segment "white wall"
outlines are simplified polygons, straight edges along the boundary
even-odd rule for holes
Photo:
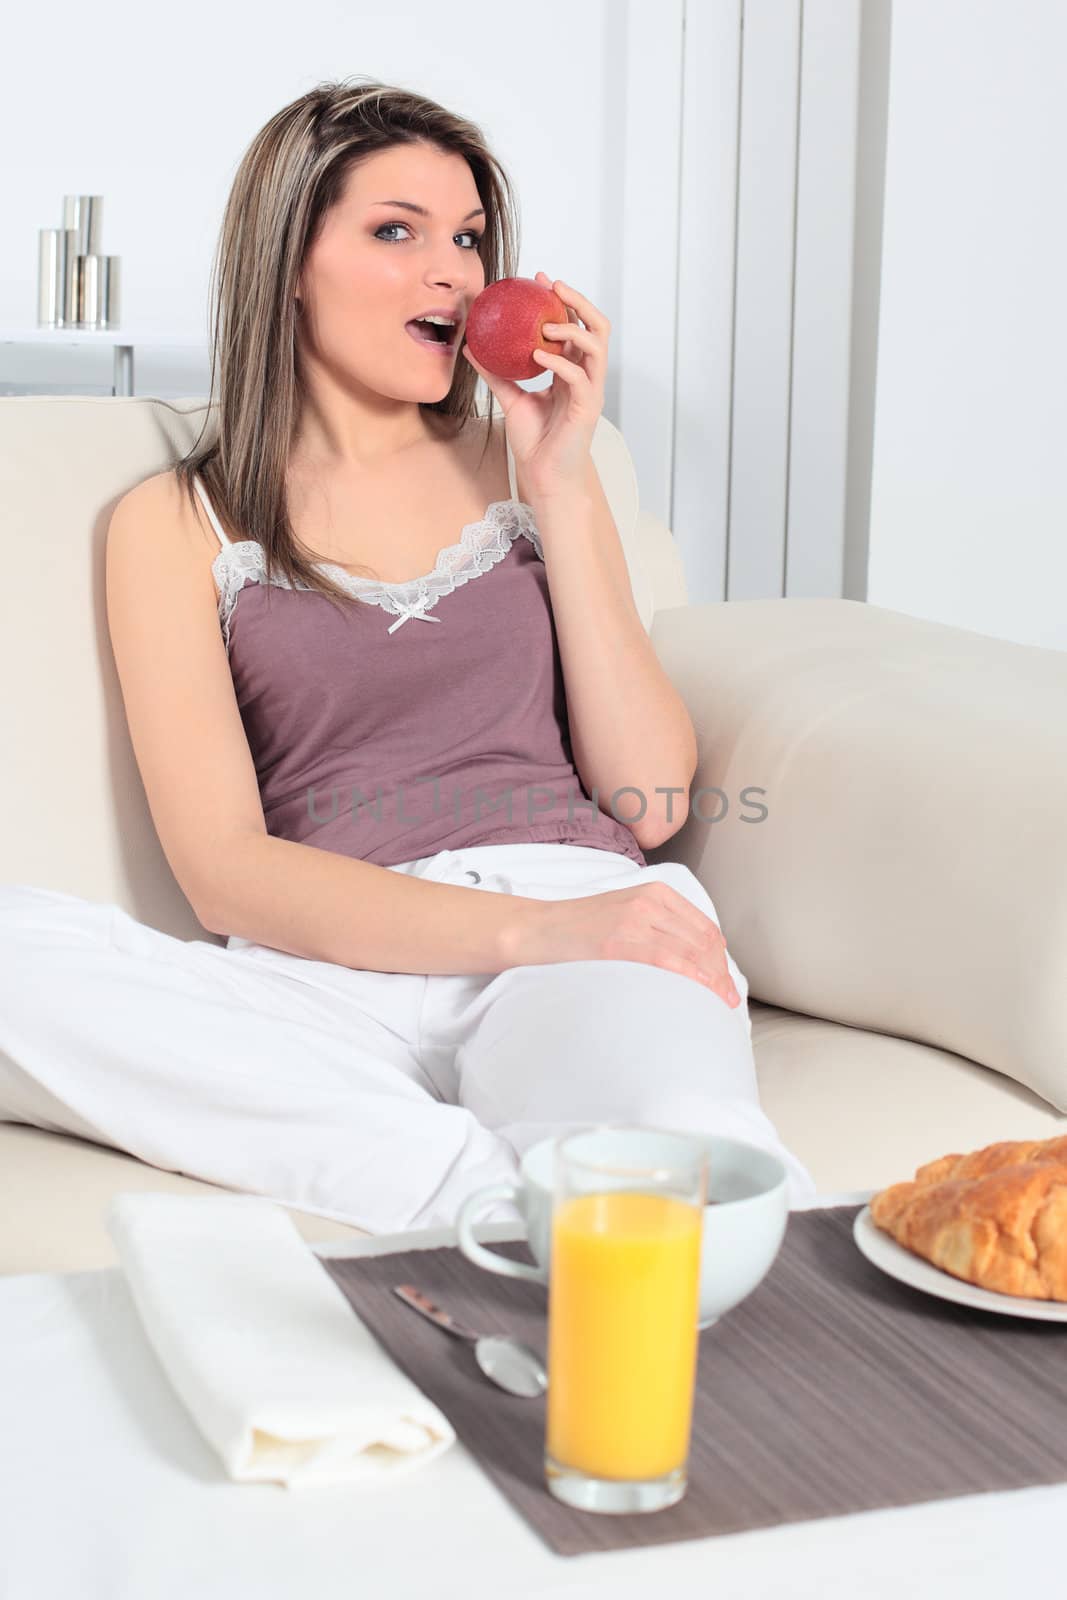
[[[73,0],[49,8],[23,11],[0,62],[0,134],[8,152],[0,230],[0,329],[35,322],[37,228],[60,223],[64,192],[104,193],[104,250],[122,256],[123,320],[206,334],[201,356],[137,350],[136,392],[194,396],[207,393],[206,290],[223,203],[244,148],[268,115],[321,80],[365,73],[423,90],[477,120],[514,180],[521,210],[520,274],[543,269],[580,287],[615,325],[605,414],[627,432],[643,503],[675,529],[694,600],[773,593],[854,593],[879,605],[1017,640],[1067,647],[1067,494],[1064,484],[1067,223],[1062,202],[1067,110],[1057,93],[1067,55],[1067,4],[1049,0],[893,0],[885,208],[882,242],[867,590],[856,548],[866,529],[866,477],[854,466],[873,354],[878,285],[876,229],[857,230],[852,286],[870,282],[871,361],[856,363],[862,342],[852,326],[850,383],[844,383],[841,328],[827,319],[850,314],[840,279],[850,154],[849,80],[856,54],[857,0],[541,0],[533,44],[526,12],[489,0],[464,0],[448,14],[426,0],[384,7],[305,0],[295,28],[292,8],[268,0],[255,12],[188,0],[163,37],[133,0],[108,0],[105,27],[88,31]],[[774,73],[799,82],[794,192],[784,193],[780,250],[760,231],[755,267],[734,249],[733,225],[766,199]],[[781,369],[794,407],[786,457],[768,396],[764,332],[746,344],[744,310],[786,250],[793,252],[792,312]],[[0,347],[0,387],[50,383],[66,392],[110,392],[111,354]],[[771,483],[789,482],[789,520],[746,506],[737,464],[742,447]],[[843,513],[841,431],[849,411],[849,512]],[[759,540],[787,554],[742,578]],[[879,184],[857,164],[857,217]],[[890,0],[863,0],[864,33]],[[860,70],[858,124],[875,98]],[[730,212],[730,169],[737,168],[737,213]],[[709,324],[708,296],[723,313]]]
[[[868,601],[1023,643],[1067,648],[1067,96],[1067,7],[1062,0],[894,0],[870,538]]]
[[[541,0],[533,34],[528,15],[491,0],[464,0],[447,15],[427,0],[384,9],[307,0],[294,27],[292,9],[267,0],[250,29],[246,13],[190,0],[167,35],[165,66],[141,11],[128,0],[107,0],[106,27],[87,36],[72,0],[23,20],[19,48],[0,61],[0,134],[21,159],[11,166],[0,230],[0,332],[34,323],[37,228],[60,223],[63,193],[103,193],[103,250],[122,257],[122,323],[202,336],[201,352],[179,355],[136,345],[135,393],[207,394],[207,296],[212,255],[231,177],[251,137],[274,111],[321,80],[365,73],[423,90],[478,121],[513,179],[522,211],[520,275],[543,269],[576,285],[614,324],[604,414],[624,431],[635,465],[642,505],[674,530],[694,601],[842,591],[845,545],[845,448],[850,406],[848,350],[859,0]],[[111,392],[111,351],[0,345],[0,388]],[[48,60],[47,78],[18,74],[18,60]],[[855,495],[851,520],[866,538],[866,495]]]
[[[320,81],[367,74],[425,93],[478,122],[516,187],[522,228],[519,274],[531,276],[540,268],[573,284],[615,318],[610,300],[616,224],[605,208],[612,152],[606,147],[606,101],[616,90],[604,41],[613,0],[538,0],[535,30],[528,11],[491,0],[468,0],[447,9],[427,0],[383,6],[304,0],[299,7],[271,0],[252,8],[189,0],[162,16],[134,0],[108,0],[91,24],[74,0],[22,9],[0,57],[0,138],[6,154],[0,227],[0,328],[36,325],[37,229],[61,225],[65,193],[103,193],[103,250],[121,256],[123,326],[166,324],[204,337],[203,354],[174,357],[137,349],[135,392],[174,396],[208,393],[207,296],[211,263],[226,196],[245,147],[269,116]],[[0,345],[0,385],[54,383],[68,392],[111,392],[111,354]]]
[[[841,593],[844,437],[850,403],[847,366],[857,0],[543,0],[532,34],[528,15],[490,0],[464,0],[447,15],[426,0],[382,10],[307,0],[294,27],[292,9],[268,0],[250,30],[245,13],[190,0],[167,35],[165,69],[142,15],[128,0],[108,0],[105,28],[86,35],[72,0],[23,20],[20,47],[0,61],[0,133],[21,158],[11,168],[0,232],[0,332],[34,321],[37,228],[59,223],[63,193],[104,194],[103,250],[122,256],[123,327],[160,326],[205,337],[199,357],[135,347],[135,393],[198,395],[208,392],[206,294],[223,204],[242,152],[267,116],[320,80],[364,73],[419,88],[477,120],[513,178],[522,210],[521,275],[543,268],[580,288],[614,324],[604,414],[626,433],[643,506],[674,530],[694,601],[784,593],[787,496],[793,520],[789,592]],[[111,392],[110,351],[0,346],[0,388]],[[814,360],[792,359],[793,325],[809,331]],[[18,60],[48,60],[47,79],[18,73]],[[792,428],[785,426],[791,403],[818,424]],[[796,219],[798,176],[812,222]],[[852,518],[866,538],[866,497]],[[793,97],[783,117],[782,85]]]

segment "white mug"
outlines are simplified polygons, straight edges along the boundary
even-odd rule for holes
[[[770,1151],[725,1135],[689,1135],[704,1147],[707,1159],[707,1202],[703,1223],[699,1327],[708,1327],[752,1292],[768,1272],[783,1241],[789,1213],[788,1177],[784,1163]],[[521,1160],[519,1182],[500,1182],[478,1190],[461,1205],[456,1221],[458,1247],[468,1259],[487,1270],[548,1285],[556,1139],[551,1137],[529,1148]],[[536,1266],[503,1257],[479,1243],[472,1232],[480,1213],[501,1200],[513,1203],[522,1216]],[[613,1160],[613,1128],[597,1128],[598,1144],[587,1149],[590,1159]],[[651,1166],[657,1163],[657,1130],[648,1129],[640,1158]],[[632,1142],[628,1150],[629,1164],[633,1161]]]

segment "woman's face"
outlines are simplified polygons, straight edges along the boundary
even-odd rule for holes
[[[466,316],[472,301],[484,286],[484,271],[477,246],[486,221],[471,169],[461,156],[419,143],[396,146],[375,155],[350,172],[344,194],[327,215],[320,234],[306,255],[298,292],[303,304],[297,322],[297,338],[306,377],[314,383],[314,371],[320,367],[329,387],[336,384],[365,403],[375,396],[402,402],[433,402],[446,396],[452,384]],[[416,341],[405,327],[409,320],[438,307],[456,319],[449,347],[431,348]],[[409,208],[423,207],[428,216]]]

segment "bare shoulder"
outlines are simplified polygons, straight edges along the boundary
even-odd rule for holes
[[[493,417],[478,417],[472,420],[472,438],[476,441],[477,449],[486,451],[486,458],[492,461],[494,468],[498,469],[502,467],[505,474],[507,470],[507,440],[504,416],[496,413]]]
[[[161,507],[170,502],[177,503],[182,492],[176,469],[172,467],[151,475],[135,485],[120,498],[116,508],[123,507],[141,512]]]
[[[475,414],[465,419],[461,426],[450,433],[440,432],[438,438],[444,452],[442,459],[447,459],[452,470],[459,469],[466,478],[479,484],[484,501],[496,497],[501,483],[508,484],[506,435],[503,414],[496,414],[492,416]]]
[[[501,414],[478,419],[480,426],[480,438],[484,439],[487,431],[490,435],[490,443],[503,455],[506,451],[506,434],[504,415]]]
[[[442,442],[468,449],[481,448],[490,439],[503,440],[503,417],[500,413],[493,416],[474,414],[466,416],[457,428],[455,417],[429,413],[431,436]]]
[[[167,468],[141,481],[121,496],[112,513],[107,534],[108,565],[115,570],[126,567],[143,575],[149,573],[160,582],[169,585],[173,579],[188,574],[212,606],[217,602],[218,590],[211,569],[221,545],[196,494],[191,499],[174,468]]]
[[[508,462],[508,446],[505,420],[502,414],[491,419],[492,439],[490,450],[502,481],[508,483],[507,496],[511,499],[511,478]],[[516,495],[519,501],[525,500],[520,466],[515,462]]]
[[[134,486],[119,499],[112,514],[109,536],[131,540],[148,552],[184,554],[195,559],[206,554],[218,554],[219,542],[204,508],[195,493],[192,498],[173,467],[151,475]]]

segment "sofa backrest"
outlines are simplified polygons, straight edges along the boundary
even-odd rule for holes
[[[17,396],[0,398],[0,484],[5,572],[3,627],[5,777],[0,789],[0,881],[40,885],[119,905],[141,920],[177,937],[222,940],[201,927],[172,874],[156,835],[132,749],[107,626],[105,583],[105,536],[115,504],[134,485],[172,465],[192,448],[215,414],[204,399]],[[684,576],[668,529],[639,509],[634,466],[620,432],[602,416],[592,450],[627,560],[636,606],[647,631],[657,608],[685,604]]]

